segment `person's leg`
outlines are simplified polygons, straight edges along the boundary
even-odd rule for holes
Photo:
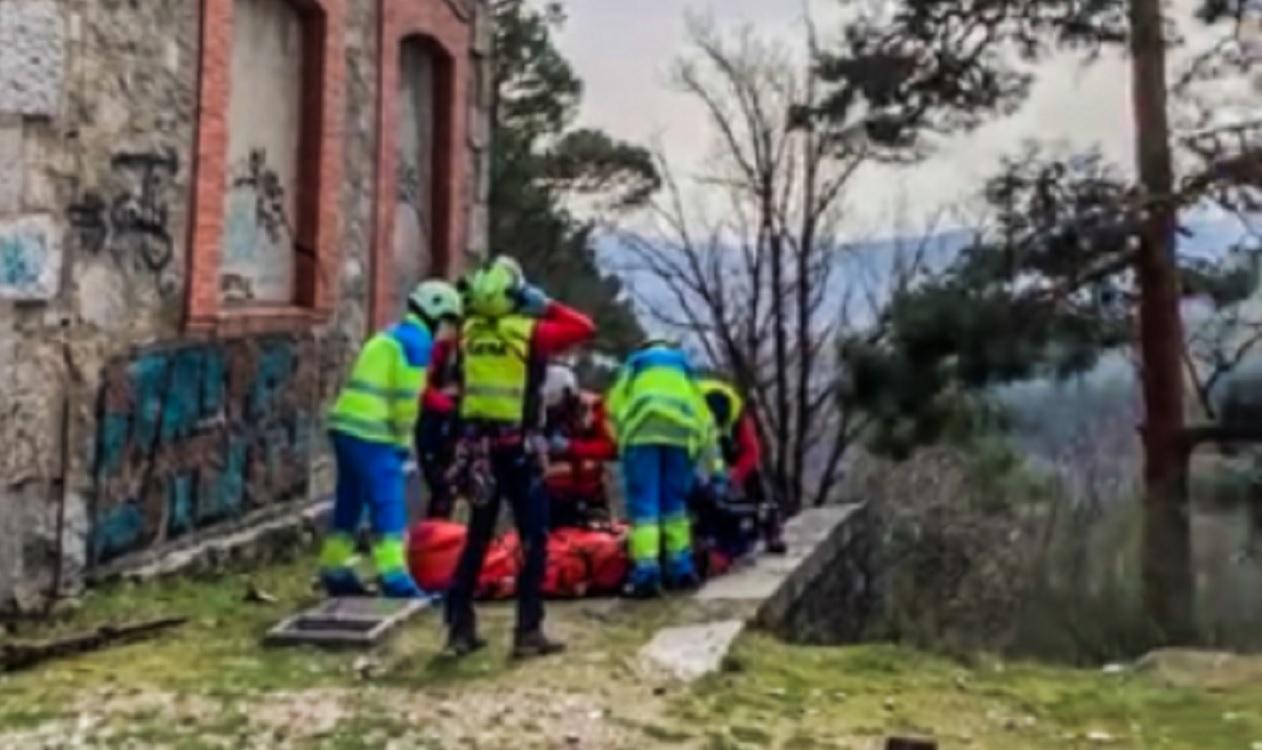
[[[548,522],[549,508],[540,473],[532,458],[519,451],[498,455],[495,462],[497,480],[511,503],[515,523],[522,546],[523,565],[517,581],[517,621],[514,636],[513,655],[518,658],[547,655],[563,650],[563,645],[547,638],[543,633],[544,607],[542,595],[542,583],[547,564]]]
[[[501,501],[497,495],[484,502],[472,504],[465,544],[460,556],[450,589],[447,594],[445,620],[449,631],[448,650],[455,655],[463,655],[482,647],[485,643],[477,637],[476,615],[473,604],[473,599],[488,547],[494,534]]]
[[[652,596],[660,587],[661,530],[660,526],[661,448],[657,446],[631,446],[623,451],[622,461],[626,484],[627,513],[632,526],[629,538],[629,550],[633,568],[628,583],[628,593],[634,596]]]
[[[783,515],[779,502],[775,499],[766,496],[760,474],[754,471],[747,479],[745,490],[746,497],[756,503],[760,509],[762,530],[766,550],[772,554],[784,554],[787,550],[787,546],[783,539]]]
[[[685,448],[673,447],[662,447],[662,475],[661,500],[662,530],[666,558],[668,584],[678,587],[696,586],[698,580],[692,554],[692,537],[691,520],[686,503],[695,483],[694,463]]]
[[[336,494],[330,528],[323,544],[320,557],[320,572],[321,582],[328,596],[357,596],[367,594],[366,590],[351,566],[355,556],[355,537],[363,516],[366,488],[362,479],[355,450],[357,440],[333,432],[331,436],[337,471]]]
[[[449,519],[453,510],[454,495],[447,473],[454,460],[453,442],[457,437],[453,429],[452,418],[446,415],[429,415],[423,414],[417,426],[417,447],[418,461],[429,495],[425,508],[425,518],[430,519]]]
[[[404,536],[407,522],[407,512],[405,496],[404,453],[395,446],[374,444],[364,451],[364,472],[368,479],[374,538],[373,556],[383,595],[393,598],[423,598],[428,596],[413,580],[406,563]]]

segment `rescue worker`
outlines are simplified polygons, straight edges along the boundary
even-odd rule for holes
[[[761,476],[762,451],[753,414],[735,388],[718,378],[706,378],[701,381],[701,389],[718,428],[719,443],[725,464],[728,468],[729,492],[733,499],[756,506],[759,517],[759,525],[767,551],[781,555],[785,550],[782,534],[782,520],[778,504],[767,500]]]
[[[580,390],[576,375],[571,368],[561,365],[550,366],[543,390],[545,412],[545,433],[549,440],[550,455],[544,478],[549,500],[550,528],[583,528],[612,519],[606,488],[606,463],[617,459],[617,447],[612,435],[602,399],[596,394]]]
[[[547,500],[541,477],[539,393],[548,359],[593,337],[596,328],[585,315],[549,299],[542,291],[526,282],[517,263],[501,257],[472,274],[465,286],[470,315],[462,330],[463,387],[460,408],[463,444],[472,452],[471,465],[485,467],[490,475],[476,483],[468,533],[447,599],[448,653],[460,657],[486,646],[478,635],[473,600],[477,580],[505,498],[510,503],[523,550],[523,565],[517,580],[517,618],[512,653],[516,659],[562,652],[564,645],[547,637],[542,628],[545,613],[540,589],[546,565],[548,527]]]
[[[687,356],[674,342],[652,339],[626,361],[607,397],[626,482],[627,510],[632,526],[629,541],[632,569],[625,593],[638,598],[657,596],[663,584],[661,559],[665,553],[665,585],[676,588],[688,588],[700,583],[692,556],[691,531],[687,500],[693,488],[698,467],[715,481],[722,482],[723,468],[717,449],[714,423]]]
[[[366,595],[367,591],[352,568],[355,555],[355,535],[367,508],[375,538],[372,554],[382,594],[395,598],[424,598],[428,596],[413,580],[405,563],[404,538],[406,519],[404,465],[409,455],[435,336],[449,334],[450,327],[457,326],[463,314],[462,298],[454,286],[438,279],[422,282],[409,297],[404,319],[370,338],[359,353],[351,373],[329,416],[329,427],[337,468],[337,483],[331,530],[324,543],[320,561],[322,585],[330,596]]]
[[[448,474],[455,457],[455,446],[458,436],[459,359],[457,338],[435,341],[416,434],[416,446],[419,465],[429,493],[425,516],[430,519],[449,519],[454,509],[455,493],[453,483]]]

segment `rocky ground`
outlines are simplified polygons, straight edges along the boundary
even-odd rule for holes
[[[0,748],[511,748],[590,748],[595,750],[685,748],[702,750],[872,748],[889,734],[934,735],[944,748],[1162,748],[1262,750],[1262,660],[1184,653],[1163,654],[1136,665],[1100,670],[1067,670],[982,659],[967,664],[888,646],[823,649],[791,647],[757,634],[744,637],[719,673],[690,688],[671,684],[639,663],[635,653],[659,625],[679,619],[681,603],[570,602],[552,607],[551,628],[572,644],[567,657],[514,666],[505,658],[511,611],[501,606],[484,608],[492,649],[459,664],[440,658],[438,618],[426,613],[377,655],[261,648],[258,640],[269,626],[302,603],[312,600],[307,561],[201,582],[184,579],[117,587],[94,595],[52,625],[24,626],[16,636],[43,636],[105,622],[172,614],[191,616],[190,623],[157,639],[46,664],[21,673],[0,676]],[[277,597],[273,604],[243,602],[252,585]]]

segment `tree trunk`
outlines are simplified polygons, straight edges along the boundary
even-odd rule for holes
[[[782,508],[793,502],[789,480],[791,411],[789,397],[789,332],[785,298],[785,262],[783,237],[775,221],[775,182],[767,176],[762,187],[761,206],[764,227],[770,247],[774,349],[775,407],[774,483],[776,487],[776,498]]]
[[[1130,0],[1133,105],[1137,147],[1137,169],[1146,206],[1136,270],[1140,289],[1140,338],[1143,395],[1145,408],[1144,441],[1145,515],[1143,550],[1143,586],[1146,611],[1167,642],[1184,642],[1193,637],[1193,587],[1187,495],[1187,454],[1183,446],[1183,409],[1184,387],[1181,358],[1183,335],[1179,304],[1179,285],[1175,251],[1177,218],[1173,195],[1173,171],[1168,120],[1165,45],[1160,0]]]

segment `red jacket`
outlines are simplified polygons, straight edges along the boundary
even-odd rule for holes
[[[431,359],[427,374],[427,386],[422,397],[422,412],[445,414],[455,413],[457,402],[455,392],[457,384],[447,382],[448,369],[457,350],[457,342],[453,339],[443,339],[435,342],[431,352]]]
[[[560,354],[593,338],[596,332],[596,327],[590,318],[578,311],[553,300],[548,306],[543,316],[537,321],[532,340],[532,356],[544,358]]]
[[[560,430],[569,440],[568,450],[564,455],[551,457],[544,481],[551,495],[561,497],[579,495],[586,497],[603,496],[606,475],[604,463],[617,459],[617,446],[610,428],[603,401],[597,395],[584,393],[583,398],[585,407],[581,423]]]
[[[747,411],[741,417],[734,431],[734,438],[731,442],[731,455],[727,459],[730,465],[730,479],[736,486],[743,486],[751,474],[760,468],[761,462],[761,448],[754,419]]]

